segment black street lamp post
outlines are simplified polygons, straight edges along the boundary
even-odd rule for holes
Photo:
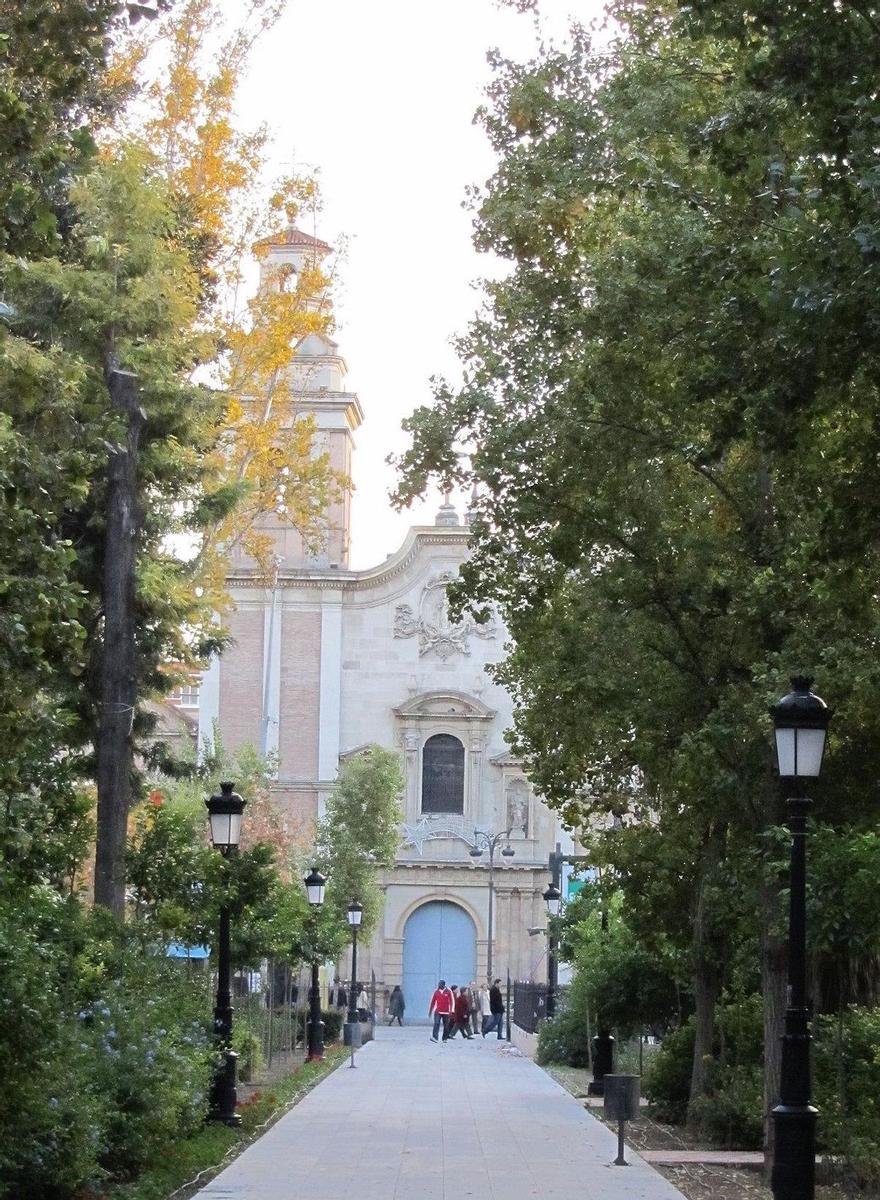
[[[218,978],[213,1030],[215,1045],[221,1057],[213,1081],[210,1099],[210,1117],[232,1127],[240,1124],[240,1118],[236,1112],[237,1053],[231,1049],[233,1021],[233,1009],[231,1001],[231,958],[230,913],[228,904],[220,907],[218,958]],[[236,793],[232,782],[221,782],[221,793],[213,795],[205,802],[208,809],[212,844],[227,859],[238,852],[242,815],[246,801]]]
[[[487,978],[490,984],[494,983],[493,976],[494,907],[494,858],[496,849],[500,842],[508,840],[511,829],[492,834],[485,831],[474,829],[475,846],[469,851],[470,856],[476,859],[481,858],[484,848],[489,850],[489,881],[487,943]],[[516,853],[510,845],[505,845],[501,851],[502,857],[511,858]]]
[[[363,907],[358,901],[352,901],[347,910],[347,918],[352,934],[351,974],[348,1001],[348,1012],[347,1017],[348,1029],[347,1034],[351,1052],[350,1068],[355,1068],[354,1053],[360,1042],[360,1037],[355,1035],[355,1027],[360,1032],[357,1008],[357,942],[358,930],[361,924],[363,912]]]
[[[548,926],[548,981],[545,1010],[547,1018],[551,1018],[555,1015],[556,997],[558,985],[558,973],[557,940],[554,930],[553,920],[559,915],[561,902],[561,892],[552,880],[543,895],[549,917]]]
[[[322,1061],[324,1052],[323,1033],[324,1027],[321,1015],[320,996],[319,962],[317,944],[319,910],[324,900],[326,878],[314,867],[304,881],[309,903],[312,907],[315,940],[311,970],[310,1006],[308,1030],[308,1048],[307,1061]]]
[[[790,860],[790,901],[788,963],[789,996],[782,1046],[780,1102],[773,1110],[774,1147],[771,1183],[774,1200],[813,1200],[815,1191],[815,1139],[817,1111],[811,1102],[810,1034],[810,1013],[806,992],[806,824],[811,802],[803,793],[802,779],[819,776],[831,710],[810,689],[813,680],[801,676],[792,678],[792,691],[770,709],[774,724],[779,777],[792,781],[787,799],[791,843]]]

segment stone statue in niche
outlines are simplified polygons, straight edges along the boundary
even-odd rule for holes
[[[525,780],[517,778],[509,781],[506,788],[507,820],[507,825],[513,833],[521,832],[524,838],[528,836],[529,796],[528,785]]]
[[[394,638],[418,637],[420,657],[434,651],[444,661],[454,654],[470,655],[469,638],[475,636],[484,639],[495,639],[497,628],[493,619],[484,624],[479,624],[470,617],[454,623],[449,616],[446,588],[455,578],[455,571],[445,570],[428,580],[420,597],[417,616],[410,604],[397,605],[394,614]]]

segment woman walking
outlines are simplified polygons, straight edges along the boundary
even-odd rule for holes
[[[366,1022],[372,1019],[372,1015],[370,1009],[370,1000],[366,990],[365,985],[360,985],[356,1000],[356,1006],[358,1014],[358,1018],[360,1022]]]
[[[458,988],[453,987],[452,991],[455,995],[454,1010],[454,1019],[448,1035],[450,1039],[454,1037],[456,1032],[460,1030],[464,1038],[469,1040],[472,1036],[469,1027],[469,1002],[466,988],[463,986]]]
[[[389,998],[388,1010],[389,1016],[388,1025],[391,1026],[396,1018],[400,1027],[402,1027],[402,1019],[405,1009],[405,998],[399,985],[395,985]]]

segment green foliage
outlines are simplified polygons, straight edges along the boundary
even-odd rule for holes
[[[562,953],[576,969],[557,1015],[539,1027],[538,1057],[541,1062],[561,1062],[576,1066],[587,1066],[589,1036],[595,1036],[600,1028],[613,1032],[623,1041],[648,1030],[663,1034],[677,1015],[681,995],[676,983],[676,972],[681,966],[662,938],[652,944],[639,940],[623,916],[621,892],[586,883],[560,922]]]
[[[138,813],[131,851],[138,919],[126,930],[82,908],[77,894],[92,837],[94,753],[103,716],[99,687],[105,616],[102,607],[108,458],[125,435],[108,393],[108,375],[118,367],[136,374],[144,420],[138,462],[135,698],[131,737],[118,751],[125,759],[150,724],[138,705],[173,685],[166,665],[198,665],[224,642],[213,603],[173,546],[228,512],[233,494],[206,505],[207,484],[227,450],[220,418],[226,401],[192,379],[216,353],[205,312],[221,240],[193,237],[192,197],[170,185],[152,148],[107,127],[125,98],[124,70],[106,71],[131,7],[112,0],[25,0],[4,6],[0,20],[0,478],[0,669],[5,683],[0,701],[0,859],[0,974],[4,983],[0,1013],[1,1120],[0,1197],[67,1200],[136,1172],[201,1123],[211,1064],[204,1025],[211,1009],[205,991],[163,956],[167,940],[209,941],[221,900],[234,911],[237,961],[248,963],[300,941],[306,902],[276,839],[258,837],[227,864],[204,845],[204,808],[192,796]],[[231,90],[235,73],[224,63],[217,86]],[[266,819],[259,833],[276,834],[281,821]],[[131,763],[138,798],[139,765]],[[251,156],[259,136],[240,151]]]
[[[494,176],[475,197],[477,244],[509,260],[509,274],[487,285],[488,302],[459,341],[463,383],[438,385],[433,407],[418,409],[407,424],[414,442],[401,461],[400,504],[421,493],[430,478],[477,490],[473,551],[456,594],[461,606],[501,605],[512,649],[495,674],[514,697],[514,742],[537,789],[574,830],[603,828],[611,814],[640,833],[615,837],[603,855],[633,904],[636,935],[650,945],[645,914],[679,955],[688,950],[702,1005],[762,953],[763,987],[775,995],[781,982],[779,832],[783,810],[772,770],[767,706],[783,692],[794,669],[814,674],[836,709],[823,776],[812,793],[818,821],[873,837],[878,725],[878,516],[880,191],[876,160],[878,25],[863,5],[834,3],[645,5],[624,0],[608,7],[622,34],[599,46],[581,29],[565,51],[545,45],[527,65],[500,60],[482,121],[499,161]],[[815,888],[834,901],[816,927],[841,976],[865,974],[877,924],[838,864]],[[776,1087],[779,1031],[767,1023],[768,1090]],[[867,864],[872,847],[851,842],[854,862]],[[636,847],[659,872],[640,867]]]
[[[763,1075],[760,1060],[750,1065],[737,1068],[720,1068],[712,1074],[709,1091],[695,1099],[688,1112],[689,1121],[711,1145],[729,1149],[758,1150],[762,1147],[764,1128],[763,1105]]]
[[[324,1041],[328,1045],[339,1040],[341,1036],[343,1023],[347,1015],[338,1009],[332,1009],[322,1012],[322,1019],[324,1023]]]
[[[0,248],[14,254],[44,254],[59,247],[71,218],[67,192],[71,173],[87,164],[94,149],[89,125],[107,118],[124,96],[108,86],[104,73],[112,45],[112,38],[124,24],[123,6],[111,0],[76,0],[60,5],[49,0],[23,0],[4,6],[0,30],[0,102],[2,137],[0,163]]]
[[[404,784],[399,756],[376,745],[342,763],[335,789],[328,799],[325,813],[316,830],[317,862],[329,880],[317,930],[322,957],[335,959],[351,939],[346,914],[349,903],[356,899],[364,906],[360,935],[366,939],[375,927],[382,907],[382,895],[375,878],[376,868],[393,864],[399,840],[398,826],[401,819],[399,803]]]
[[[761,1147],[763,1135],[762,1063],[763,1043],[762,999],[755,995],[721,1005],[718,1009],[712,1058],[707,1074],[707,1091],[689,1106],[695,1037],[694,1019],[666,1035],[659,1050],[651,1056],[646,1066],[643,1090],[658,1120],[681,1125],[687,1120],[698,1129],[710,1144],[717,1147],[751,1149]]]
[[[6,1132],[0,1152],[0,1197],[27,1195],[37,1200],[73,1197],[86,1182],[131,1174],[181,1132],[191,1131],[203,1120],[211,1063],[203,987],[188,979],[145,931],[123,929],[97,915],[86,915],[76,902],[42,888],[0,900],[0,972],[4,980],[4,1003],[0,1008],[0,1065],[5,1083],[0,1099],[0,1115]]]
[[[691,1018],[686,1024],[666,1035],[660,1049],[652,1058],[642,1083],[642,1092],[650,1102],[652,1111],[659,1121],[680,1125],[686,1120],[689,1101],[695,1036],[693,1021]]]
[[[85,1059],[80,1084],[100,1100],[103,1111],[99,1164],[113,1177],[133,1176],[173,1138],[193,1132],[204,1119],[214,1056],[210,1045],[203,980],[188,977],[179,964],[164,957],[164,946],[137,930],[121,933],[111,925],[104,937],[90,939],[81,958],[82,995],[76,1019]]]
[[[238,1077],[243,1082],[251,1082],[264,1066],[264,1059],[261,1038],[250,1028],[239,1020],[233,1024],[232,1048],[238,1055]]]
[[[269,1122],[303,1097],[306,1093],[339,1065],[345,1055],[342,1048],[329,1047],[322,1063],[304,1063],[296,1071],[272,1084],[266,1092],[257,1094],[246,1104],[239,1107],[241,1126],[235,1130],[215,1123],[206,1124],[191,1136],[170,1142],[136,1181],[129,1183],[119,1183],[105,1190],[109,1200],[166,1200],[174,1191],[190,1181],[200,1172],[218,1166],[227,1154],[242,1149]]]
[[[880,1182],[880,1033],[880,1009],[852,1007],[838,1015],[821,1018],[815,1023],[815,1094],[820,1113],[817,1136],[820,1150],[827,1154],[841,1157],[847,1165],[849,1174],[867,1188],[876,1188]]]
[[[225,859],[208,844],[204,792],[198,808],[191,802],[192,783],[181,785],[182,797],[174,795],[180,785],[172,782],[163,796],[155,794],[160,803],[148,800],[137,813],[128,858],[130,881],[137,913],[170,940],[192,945],[216,945],[219,910],[224,904],[230,908],[233,962],[237,966],[257,965],[262,957],[287,957],[301,939],[309,915],[302,887],[282,879],[274,847],[259,841]]]
[[[661,941],[653,946],[647,945],[635,936],[624,914],[620,893],[613,894],[604,902],[607,906],[601,913],[591,892],[584,888],[576,905],[571,906],[565,920],[565,942],[567,955],[575,967],[575,976],[569,989],[566,1006],[570,1019],[578,1019],[586,1026],[588,1013],[592,1015],[592,1025],[615,1030],[623,1039],[650,1027],[663,1033],[677,1013],[679,1002],[675,976],[681,965]]]
[[[576,989],[574,984],[569,990],[569,997],[553,1018],[541,1021],[538,1030],[536,1061],[540,1064],[563,1063],[576,1067],[586,1067],[589,1062],[589,1042],[586,1009],[579,996],[570,994]],[[595,1028],[591,1032],[595,1036]]]

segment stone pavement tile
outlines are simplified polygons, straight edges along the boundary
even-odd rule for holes
[[[383,1029],[358,1054],[356,1071],[340,1067],[194,1198],[198,1200],[293,1200],[307,1193],[311,1200],[503,1200],[569,1200],[582,1194],[592,1200],[683,1200],[679,1192],[633,1152],[628,1150],[629,1168],[612,1167],[617,1138],[537,1066],[510,1051],[505,1043],[475,1040],[441,1047],[430,1043],[423,1028]]]
[[[641,1153],[646,1162],[668,1165],[684,1165],[689,1164],[720,1165],[763,1168],[764,1158],[762,1152],[748,1151],[686,1150],[646,1150]]]

